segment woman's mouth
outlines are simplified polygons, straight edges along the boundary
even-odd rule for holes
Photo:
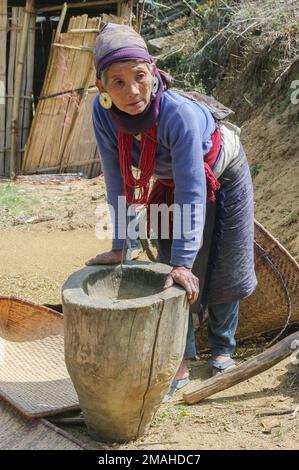
[[[142,100],[139,100],[133,103],[128,104],[127,106],[132,107],[137,106],[137,105],[142,103]]]

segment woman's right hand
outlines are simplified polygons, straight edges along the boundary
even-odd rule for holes
[[[86,261],[85,265],[89,266],[94,265],[104,265],[117,264],[121,263],[124,258],[125,260],[126,254],[126,248],[125,250],[119,249],[121,250],[112,250],[108,252],[105,252],[96,256],[96,257],[92,258],[87,261]]]
[[[197,301],[199,294],[199,280],[192,272],[190,268],[175,266],[172,270],[167,277],[165,282],[164,289],[171,287],[175,283],[181,285],[186,291],[189,304],[193,304]]]

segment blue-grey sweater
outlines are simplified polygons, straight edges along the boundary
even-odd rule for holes
[[[198,251],[202,244],[202,238],[205,219],[206,193],[206,184],[204,166],[204,157],[212,147],[211,135],[215,130],[215,121],[209,110],[204,106],[188,99],[171,90],[162,93],[158,122],[157,137],[158,143],[154,175],[160,178],[172,178],[175,184],[174,201],[175,205],[178,209],[174,208],[174,236],[172,247],[171,265],[192,267]],[[123,195],[123,185],[118,156],[117,129],[111,118],[109,110],[102,109],[97,95],[93,103],[93,124],[101,160],[106,186],[108,203],[113,206],[115,213],[114,235],[112,245],[113,249],[121,249],[124,245],[125,236],[119,236],[117,224],[118,204],[118,196]],[[183,207],[187,203],[191,209],[191,225],[189,230],[176,237],[176,231],[183,222]],[[139,168],[140,143],[134,138],[132,157],[133,166]]]

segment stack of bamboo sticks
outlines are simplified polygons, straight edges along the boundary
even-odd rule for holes
[[[14,7],[11,10],[11,15],[7,15],[7,0],[0,0],[0,107],[0,176],[7,175],[20,169],[22,153],[27,140],[31,116],[31,108],[33,92],[34,57],[35,43],[35,26],[36,16],[32,11],[28,15],[28,27],[22,35],[25,16],[25,9]],[[12,141],[15,146],[16,161],[13,170],[10,163],[12,148],[11,150]],[[20,57],[20,52],[22,48],[25,50],[24,57]],[[13,112],[14,106],[16,110],[15,117]],[[14,104],[15,98],[19,99]],[[7,46],[9,46],[8,55],[7,52]],[[14,118],[17,121],[13,124]]]
[[[44,99],[39,101],[26,147],[22,169],[24,173],[47,172],[60,172],[72,170],[98,174],[100,167],[91,121],[91,102],[94,92],[88,93],[88,88],[95,83],[95,75],[93,67],[93,56],[92,52],[99,25],[100,18],[90,18],[86,15],[70,18],[68,33],[58,35],[52,44],[49,62],[41,95]],[[65,94],[58,94],[78,88],[83,88],[83,93],[79,94],[71,91]],[[72,32],[71,30],[79,30],[79,32]],[[83,30],[92,30],[87,32]]]
[[[101,17],[90,18],[86,15],[70,18],[67,32],[63,34],[57,34],[51,47],[51,51],[40,100],[32,124],[28,141],[25,150],[25,154],[22,169],[23,173],[60,172],[82,172],[88,177],[94,177],[101,173],[101,168],[92,123],[92,102],[97,92],[95,85],[95,72],[93,62],[93,49],[101,20],[119,23],[126,23],[128,18],[105,15]],[[80,89],[80,93],[71,90]]]

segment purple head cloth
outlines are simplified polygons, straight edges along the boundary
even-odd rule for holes
[[[97,37],[94,52],[94,59],[97,77],[100,79],[100,73],[111,64],[123,60],[140,59],[152,64],[152,58],[149,53],[145,42],[141,36],[132,28],[128,26],[111,23],[108,23],[103,25]]]
[[[94,57],[97,78],[101,79],[101,73],[108,67],[114,63],[121,61],[136,60],[141,60],[151,64],[153,60],[149,53],[145,42],[141,36],[132,28],[128,26],[111,23],[107,23],[101,28],[95,44]],[[168,75],[161,71],[157,70],[156,75],[159,81],[159,85],[157,93],[152,98],[146,109],[141,114],[135,115],[131,115],[120,110],[113,104],[112,108],[108,111],[117,127],[124,132],[131,134],[136,134],[145,131],[153,126],[157,121],[159,113],[160,101],[163,91],[169,87],[171,79]]]

